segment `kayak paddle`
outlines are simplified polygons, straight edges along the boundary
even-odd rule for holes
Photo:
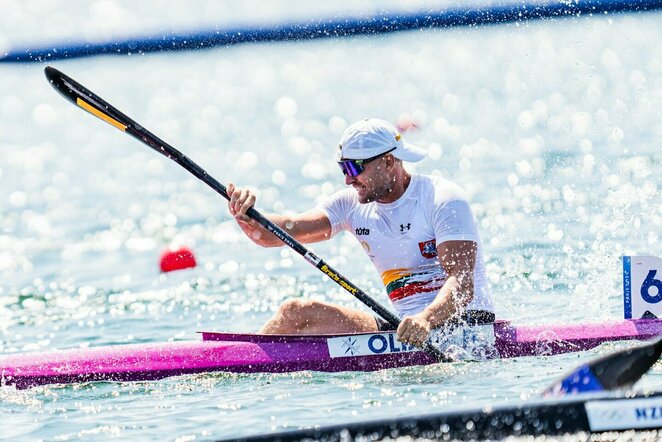
[[[156,136],[98,96],[65,74],[48,65],[45,69],[45,74],[51,85],[65,98],[79,107],[116,128],[126,133],[177,163],[213,189],[226,199],[230,200],[225,186],[212,177],[201,167],[183,154],[178,150]],[[372,298],[283,230],[251,207],[246,214],[299,254],[306,260],[396,328],[401,323],[399,318]],[[449,362],[453,360],[428,342],[423,349],[441,362]]]

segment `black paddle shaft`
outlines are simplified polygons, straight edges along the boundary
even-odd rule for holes
[[[120,130],[127,133],[148,146],[177,163],[213,189],[226,199],[230,199],[225,186],[208,174],[205,170],[174,147],[165,142],[108,103],[100,97],[68,76],[54,68],[47,66],[45,70],[45,74],[50,83],[63,97],[90,113]],[[400,323],[399,318],[360,289],[316,255],[310,251],[286,232],[253,208],[249,208],[247,215],[273,234],[339,285],[354,296],[396,328]],[[444,363],[452,360],[434,347],[429,344],[423,349]]]

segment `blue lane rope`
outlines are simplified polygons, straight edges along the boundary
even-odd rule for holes
[[[347,37],[422,29],[488,25],[544,19],[603,15],[610,13],[624,13],[652,11],[662,9],[662,0],[565,0],[554,2],[522,3],[506,5],[476,6],[467,6],[443,10],[432,10],[406,14],[382,14],[370,17],[340,17],[312,20],[307,22],[229,29],[218,29],[185,33],[170,33],[160,36],[152,36],[98,43],[77,42],[56,46],[52,44],[42,47],[13,50],[0,55],[0,62],[45,62],[62,59],[68,59],[98,55],[140,55],[151,52],[195,50],[246,43],[289,41]]]

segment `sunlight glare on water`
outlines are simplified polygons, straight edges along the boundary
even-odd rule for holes
[[[203,166],[217,180],[255,187],[261,212],[305,211],[345,185],[333,158],[340,134],[353,121],[370,115],[414,126],[404,137],[429,149],[429,158],[409,169],[448,177],[467,189],[479,222],[498,317],[523,324],[597,322],[622,318],[620,255],[661,253],[662,210],[659,199],[662,128],[662,61],[659,13],[585,18],[466,29],[429,30],[349,39],[236,46],[202,51],[123,57],[98,57],[52,63]],[[8,353],[126,343],[197,339],[196,330],[255,332],[287,298],[322,299],[358,308],[356,301],[288,249],[259,249],[244,237],[228,213],[225,201],[174,163],[80,111],[53,92],[43,76],[43,63],[0,66],[0,352]],[[211,439],[308,426],[427,413],[490,403],[536,398],[553,380],[590,357],[620,347],[612,344],[583,354],[407,368],[370,373],[298,373],[271,375],[212,374],[177,377],[157,382],[80,384],[19,390],[0,388],[0,410],[12,422],[0,436],[10,439],[88,440],[127,439]],[[68,15],[104,24],[96,33],[89,22],[81,30],[91,42],[161,29],[230,23],[216,2],[205,2],[206,20],[196,21],[185,1],[174,4],[179,19],[148,1],[157,13],[143,24],[125,2],[100,1],[65,16],[49,1],[26,7],[12,1],[0,47],[36,43],[32,29],[43,26],[45,42],[78,37]],[[349,234],[310,248],[381,303],[388,304],[380,279],[361,248]],[[157,262],[161,251],[172,244],[194,248],[199,264],[195,269],[160,275]],[[283,9],[228,2],[239,23],[284,20]],[[645,389],[660,389],[662,378],[659,363],[640,385]],[[339,13],[321,5],[296,11],[294,18]],[[356,11],[372,13],[377,6],[363,1]]]

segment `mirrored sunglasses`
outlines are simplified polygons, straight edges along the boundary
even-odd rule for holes
[[[355,160],[349,159],[338,161],[338,163],[344,175],[355,177],[362,173],[365,167],[365,164],[377,159],[382,156],[395,150],[397,148],[395,147],[374,157],[372,157],[365,159],[359,159]]]

